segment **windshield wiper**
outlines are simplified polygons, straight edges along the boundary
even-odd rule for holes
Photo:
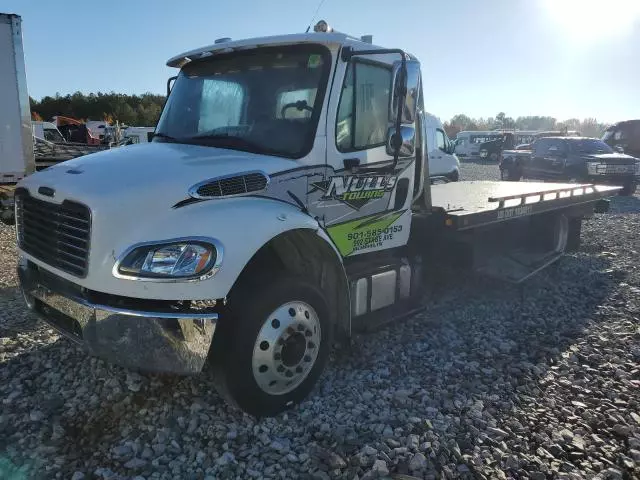
[[[162,138],[169,141],[176,141],[178,140],[174,137],[161,132],[158,132],[153,134],[153,137],[157,137]]]
[[[198,142],[207,143],[211,142],[215,144],[252,150],[262,151],[266,150],[266,148],[245,138],[224,133],[219,133],[215,134],[210,133],[204,134],[197,135],[183,139],[184,141],[191,142]]]

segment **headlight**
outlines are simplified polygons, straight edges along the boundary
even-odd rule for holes
[[[122,259],[114,266],[114,273],[118,277],[148,279],[172,279],[176,280],[201,279],[211,276],[219,269],[222,257],[222,247],[212,241],[185,239],[159,244],[147,244],[134,247],[127,252]]]
[[[598,167],[602,164],[599,162],[587,162],[587,166],[588,174],[591,175],[596,175],[601,173]]]

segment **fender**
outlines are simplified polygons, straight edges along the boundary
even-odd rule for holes
[[[275,237],[290,230],[307,229],[315,231],[322,240],[330,245],[341,265],[342,259],[335,246],[314,218],[302,212],[296,206],[280,201],[258,197],[236,197],[212,200],[192,204],[179,209],[150,212],[146,215],[138,215],[136,223],[122,229],[101,230],[92,237],[89,271],[87,277],[81,279],[57,270],[56,274],[80,286],[103,293],[145,299],[182,300],[217,299],[226,297],[240,273],[258,250]],[[113,275],[113,267],[118,258],[131,247],[140,243],[161,242],[184,237],[204,237],[216,240],[222,247],[222,261],[216,274],[206,280],[165,282],[119,278]],[[46,269],[52,268],[23,252],[24,256]]]

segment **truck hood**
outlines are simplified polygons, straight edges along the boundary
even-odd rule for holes
[[[599,161],[603,163],[612,164],[620,164],[624,165],[636,163],[639,160],[634,157],[629,155],[618,153],[610,153],[606,154],[581,154],[580,157],[588,161]]]
[[[291,160],[276,157],[205,146],[153,142],[151,143],[117,148],[76,158],[56,165],[25,178],[20,185],[28,188],[31,194],[37,196],[38,187],[45,186],[55,189],[55,199],[74,200],[88,205],[95,215],[112,205],[118,204],[123,208],[159,209],[169,208],[188,197],[188,188],[201,181],[214,177],[257,170],[270,174],[294,168],[299,165]]]

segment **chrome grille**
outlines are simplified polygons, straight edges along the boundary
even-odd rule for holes
[[[27,253],[49,265],[71,274],[80,277],[86,276],[87,272],[90,240],[91,220],[90,210],[84,205],[66,200],[61,204],[56,204],[31,197],[28,192],[21,190],[15,195],[16,207],[16,218],[19,247]]]
[[[264,190],[268,183],[268,177],[263,172],[254,172],[245,174],[208,180],[195,186],[192,190],[192,195],[196,197],[208,198],[213,197],[221,197],[239,195]]]

